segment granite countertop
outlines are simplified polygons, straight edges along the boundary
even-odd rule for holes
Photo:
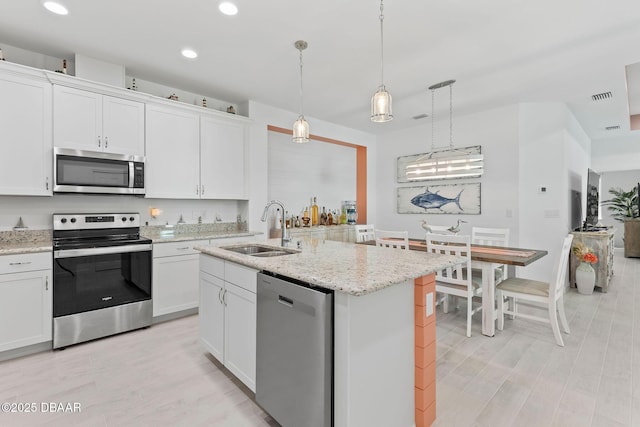
[[[0,255],[47,252],[52,252],[51,230],[25,230],[23,231],[8,231],[0,232]]]
[[[307,238],[302,240],[302,249],[297,253],[275,257],[255,257],[226,250],[214,245],[208,246],[196,246],[202,253],[261,270],[268,271],[304,281],[321,287],[357,296],[363,295],[431,273],[444,267],[461,263],[463,259],[455,256],[430,254],[418,251],[408,251],[357,244]],[[265,244],[276,247],[280,245],[280,238],[253,242],[259,244]],[[295,249],[295,245],[290,245],[289,249]]]

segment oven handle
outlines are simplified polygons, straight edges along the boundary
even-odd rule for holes
[[[152,247],[152,244],[141,244],[139,245],[135,245],[115,246],[95,248],[60,250],[54,251],[54,259],[98,255],[113,254],[126,253],[151,251]]]

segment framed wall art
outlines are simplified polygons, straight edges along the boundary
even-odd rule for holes
[[[397,212],[403,214],[466,214],[479,215],[481,212],[481,183],[466,183],[464,184],[455,184],[433,185],[414,187],[401,187],[397,188]]]

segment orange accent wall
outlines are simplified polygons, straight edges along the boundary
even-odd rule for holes
[[[339,145],[354,148],[356,152],[356,206],[358,214],[358,223],[363,224],[367,224],[367,147],[342,141],[311,134],[309,138],[317,141]],[[292,130],[275,126],[268,125],[266,130],[285,134],[292,135]]]

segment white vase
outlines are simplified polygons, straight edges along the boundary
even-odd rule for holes
[[[593,293],[595,284],[595,271],[590,264],[585,262],[581,262],[576,269],[575,278],[576,283],[578,291],[581,294],[589,295]]]

